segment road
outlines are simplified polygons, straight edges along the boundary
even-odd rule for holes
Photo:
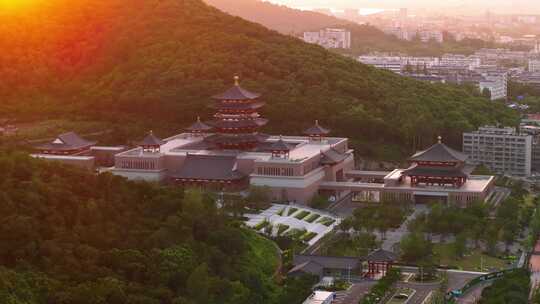
[[[371,288],[377,282],[373,281],[364,281],[359,283],[355,283],[348,291],[344,292],[338,292],[336,300],[331,304],[357,304],[363,297]]]

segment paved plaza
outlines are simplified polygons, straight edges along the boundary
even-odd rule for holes
[[[294,229],[299,230],[304,230],[308,233],[315,233],[316,235],[307,242],[310,246],[314,244],[341,223],[341,218],[331,213],[320,210],[314,209],[299,205],[289,205],[273,204],[270,208],[265,210],[259,214],[246,214],[247,219],[246,225],[253,228],[266,221],[274,228],[272,232],[274,236],[278,233],[278,227],[285,224],[288,228],[281,233],[286,234]],[[301,219],[297,218],[300,214],[309,214]],[[308,220],[312,217],[316,217],[317,215],[318,217],[310,223]]]

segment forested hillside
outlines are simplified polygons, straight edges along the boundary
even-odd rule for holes
[[[263,114],[271,120],[266,132],[287,134],[300,132],[318,119],[336,135],[351,137],[362,154],[381,156],[379,146],[395,152],[398,147],[406,154],[419,147],[432,143],[439,133],[447,142],[459,144],[462,131],[489,122],[513,123],[516,116],[501,104],[490,102],[460,88],[422,83],[363,65],[352,60],[236,17],[230,16],[197,0],[162,0],[158,1],[134,0],[127,6],[123,0],[98,1],[86,0],[76,1],[52,0],[41,6],[24,12],[5,14],[0,25],[0,47],[3,51],[0,61],[0,116],[28,119],[59,118],[101,120],[127,126],[145,126],[149,128],[165,128],[176,131],[194,121],[196,116],[210,114],[209,97],[231,85],[234,73],[240,75],[246,88],[263,93],[267,105]],[[140,127],[136,133],[125,132],[124,136],[141,137]]]
[[[197,304],[286,303],[281,299],[296,299],[306,297],[303,290],[289,290],[276,285],[272,278],[278,264],[278,256],[273,244],[252,232],[237,227],[234,221],[215,207],[214,201],[208,195],[195,191],[185,192],[179,188],[169,188],[147,183],[136,183],[108,174],[97,175],[32,159],[23,155],[2,153],[0,159],[0,303],[15,304],[100,304]]]

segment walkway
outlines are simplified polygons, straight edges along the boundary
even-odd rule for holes
[[[412,221],[419,215],[423,212],[427,212],[428,208],[426,205],[418,205],[418,204],[414,206],[414,211],[401,225],[398,229],[390,231],[386,233],[386,238],[382,245],[383,250],[393,251],[393,246],[401,241],[401,240],[408,232],[407,225]]]
[[[536,287],[540,286],[540,239],[536,244],[530,257],[529,264],[530,269],[531,273],[531,294],[535,287]]]

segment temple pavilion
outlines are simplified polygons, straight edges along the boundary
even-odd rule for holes
[[[74,132],[69,132],[58,135],[55,139],[50,142],[36,146],[35,149],[39,151],[43,154],[64,155],[74,155],[82,153],[89,151],[91,147],[96,145],[96,142],[87,140],[81,137]]]
[[[41,153],[32,156],[40,158],[85,166],[91,168],[96,167],[130,179],[172,183],[187,186],[206,187],[220,191],[243,191],[251,185],[269,187],[272,201],[306,203],[317,195],[325,195],[336,201],[351,195],[353,201],[371,202],[392,201],[408,203],[440,202],[466,206],[473,201],[489,199],[494,185],[494,177],[468,175],[464,169],[466,159],[465,155],[443,144],[441,139],[431,147],[415,154],[410,159],[410,167],[406,169],[395,169],[391,171],[368,171],[356,170],[353,150],[349,148],[348,138],[330,136],[331,131],[316,120],[302,135],[274,136],[263,134],[260,130],[269,122],[258,114],[265,104],[258,93],[251,92],[240,85],[239,78],[235,76],[233,85],[222,93],[214,96],[211,106],[216,112],[210,120],[204,121],[199,117],[181,133],[163,139],[150,132],[135,146],[127,149],[123,147],[96,147],[94,142],[87,141],[72,133],[62,134],[51,142],[38,147]],[[373,263],[374,271],[380,271],[381,265]],[[90,150],[83,155],[78,154],[86,150]]]
[[[420,184],[424,184],[428,186],[438,185],[439,186],[451,185],[457,188],[461,187],[467,180],[468,175],[462,171],[467,157],[466,155],[451,148],[442,143],[442,139],[439,135],[438,143],[425,150],[416,153],[409,159],[412,164],[409,168],[403,171],[402,175],[410,178],[412,187],[416,186]]]
[[[213,96],[216,101],[213,107],[216,111],[213,119],[205,124],[213,128],[213,135],[206,138],[205,141],[215,144],[218,149],[237,150],[251,150],[257,147],[260,143],[265,141],[269,136],[259,133],[259,128],[267,124],[268,120],[260,117],[258,110],[264,106],[264,102],[259,101],[260,94],[251,92],[242,88],[239,84],[239,77],[235,76],[235,85],[221,94]]]

